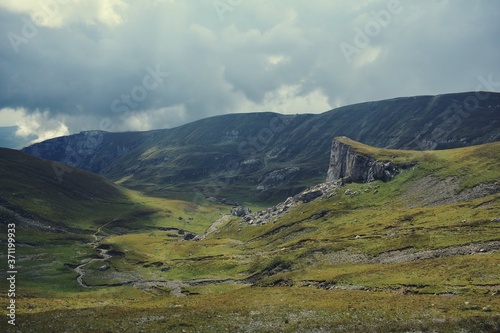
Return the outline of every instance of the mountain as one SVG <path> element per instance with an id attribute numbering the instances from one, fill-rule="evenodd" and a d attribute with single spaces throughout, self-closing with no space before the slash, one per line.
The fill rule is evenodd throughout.
<path id="1" fill-rule="evenodd" d="M 45 230 L 58 229 L 67 231 L 80 229 L 84 230 L 90 226 L 95 225 L 97 220 L 117 214 L 112 210 L 118 210 L 132 204 L 121 188 L 101 176 L 56 162 L 39 159 L 18 151 L 4 148 L 0 148 L 0 206 L 2 213 L 27 221 L 28 225 L 36 229 Z"/>
<path id="2" fill-rule="evenodd" d="M 158 196 L 183 198 L 191 201 L 214 197 L 224 202 L 275 202 L 297 193 L 309 186 L 318 182 L 326 176 L 331 137 L 343 135 L 376 147 L 404 149 L 441 149 L 467 146 L 496 141 L 500 138 L 500 94 L 489 92 L 471 92 L 445 95 L 401 98 L 350 105 L 319 114 L 282 115 L 268 112 L 244 114 L 231 114 L 204 119 L 171 129 L 144 132 L 114 133 L 92 131 L 49 140 L 23 149 L 28 154 L 65 163 L 101 174 L 125 186 Z"/>
<path id="3" fill-rule="evenodd" d="M 498 231 L 500 219 L 500 142 L 443 150 L 422 151 L 377 148 L 343 137 L 328 139 L 329 153 L 325 166 L 328 170 L 328 178 L 272 207 L 253 213 L 244 207 L 232 211 L 242 216 L 225 215 L 196 224 L 206 213 L 188 206 L 180 217 L 166 200 L 155 207 L 166 217 L 156 227 L 139 222 L 148 215 L 139 215 L 136 230 L 107 229 L 92 243 L 101 255 L 84 250 L 86 244 L 50 239 L 24 250 L 22 278 L 33 278 L 21 284 L 24 310 L 19 312 L 19 331 L 38 333 L 40 326 L 55 331 L 111 331 L 284 332 L 495 332 L 500 331 L 500 277 L 498 273 L 500 242 Z M 172 228 L 182 220 L 188 229 L 196 227 L 198 237 L 184 237 L 185 230 Z M 50 265 L 57 267 L 50 279 L 36 275 L 38 271 L 48 272 Z M 57 255 L 45 255 L 49 242 Z M 154 199 L 143 197 L 135 202 Z"/>

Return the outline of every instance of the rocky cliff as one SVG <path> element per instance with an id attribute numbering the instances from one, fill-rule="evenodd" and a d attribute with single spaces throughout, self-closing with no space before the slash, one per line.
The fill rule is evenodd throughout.
<path id="1" fill-rule="evenodd" d="M 128 133 L 112 133 L 94 130 L 95 131 L 84 131 L 73 135 L 55 138 L 23 148 L 22 151 L 33 156 L 60 162 L 78 168 L 90 171 L 96 173 L 101 173 L 108 166 L 118 158 L 126 154 L 144 142 L 148 137 L 147 132 L 137 132 L 132 135 L 128 135 Z"/>
<path id="2" fill-rule="evenodd" d="M 362 154 L 351 147 L 348 143 L 349 139 L 345 137 L 335 137 L 332 143 L 329 167 L 326 180 L 327 182 L 342 179 L 346 182 L 371 182 L 377 180 L 389 181 L 399 172 L 401 168 L 406 168 L 412 165 L 397 165 L 390 161 L 379 161 L 367 154 Z"/>

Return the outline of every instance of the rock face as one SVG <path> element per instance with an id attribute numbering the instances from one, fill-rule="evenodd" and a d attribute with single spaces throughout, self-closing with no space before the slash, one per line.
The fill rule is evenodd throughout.
<path id="1" fill-rule="evenodd" d="M 121 133 L 112 133 L 94 130 L 95 131 L 84 131 L 77 134 L 55 138 L 38 143 L 22 149 L 22 151 L 33 156 L 60 162 L 71 166 L 87 170 L 96 173 L 101 173 L 109 165 L 118 158 L 126 154 L 144 142 L 147 137 L 142 132 L 138 132 L 132 136 L 124 135 Z"/>
<path id="2" fill-rule="evenodd" d="M 341 181 L 334 181 L 332 182 L 322 183 L 309 188 L 298 194 L 292 197 L 288 197 L 285 201 L 278 204 L 265 210 L 252 213 L 251 212 L 243 216 L 242 220 L 251 225 L 264 225 L 268 223 L 275 222 L 284 215 L 288 214 L 291 209 L 302 203 L 307 203 L 314 200 L 323 198 L 328 198 L 336 194 L 336 190 L 341 186 Z"/>
<path id="3" fill-rule="evenodd" d="M 330 162 L 326 180 L 327 182 L 342 179 L 346 182 L 371 182 L 375 180 L 380 180 L 387 181 L 392 179 L 399 171 L 399 167 L 388 161 L 384 162 L 378 161 L 371 157 L 360 154 L 347 144 L 343 143 L 340 137 L 333 140 L 331 151 Z"/>

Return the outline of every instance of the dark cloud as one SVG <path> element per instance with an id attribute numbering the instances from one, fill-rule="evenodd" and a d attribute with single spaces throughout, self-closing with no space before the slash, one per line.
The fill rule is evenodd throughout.
<path id="1" fill-rule="evenodd" d="M 323 112 L 332 107 L 364 101 L 404 96 L 474 90 L 482 77 L 492 76 L 494 82 L 500 81 L 500 44 L 497 40 L 500 33 L 500 23 L 496 16 L 500 10 L 499 1 L 357 1 L 255 1 L 153 1 L 145 3 L 120 0 L 89 0 L 83 8 L 80 2 L 50 0 L 42 1 L 28 0 L 23 2 L 7 1 L 0 3 L 0 27 L 3 37 L 0 41 L 0 109 L 7 109 L 0 116 L 10 117 L 14 108 L 28 120 L 40 122 L 30 128 L 42 137 L 100 127 L 111 130 L 131 130 L 169 127 L 204 117 L 223 113 L 256 111 L 299 112 Z M 49 10 L 44 12 L 41 3 L 49 3 Z M 499 83 L 493 89 L 500 90 Z"/>

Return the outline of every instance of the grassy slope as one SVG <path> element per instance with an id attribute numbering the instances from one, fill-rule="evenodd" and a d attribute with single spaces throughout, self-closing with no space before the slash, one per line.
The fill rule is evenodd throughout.
<path id="1" fill-rule="evenodd" d="M 26 290 L 28 307 L 19 311 L 27 331 L 39 324 L 56 330 L 64 330 L 72 325 L 83 331 L 106 331 L 110 326 L 124 330 L 216 332 L 221 330 L 270 332 L 279 331 L 338 331 L 403 332 L 412 330 L 450 332 L 466 329 L 471 332 L 490 332 L 500 329 L 500 300 L 491 294 L 500 287 L 500 255 L 495 252 L 379 264 L 365 261 L 395 250 L 426 251 L 500 240 L 498 223 L 491 220 L 500 217 L 500 196 L 496 194 L 472 200 L 436 206 L 412 205 L 412 186 L 430 175 L 438 181 L 452 177 L 463 191 L 482 183 L 491 183 L 499 180 L 500 143 L 452 150 L 422 152 L 377 149 L 343 139 L 361 153 L 398 162 L 418 161 L 417 167 L 405 171 L 388 183 L 350 184 L 346 187 L 357 192 L 356 196 L 346 195 L 343 187 L 327 199 L 321 199 L 295 207 L 293 211 L 276 222 L 261 226 L 250 226 L 233 219 L 203 241 L 195 242 L 180 241 L 176 231 L 156 230 L 150 227 L 121 235 L 106 228 L 109 237 L 102 241 L 123 254 L 109 260 L 112 269 L 101 273 L 96 265 L 85 277 L 87 282 L 103 284 L 131 280 L 131 272 L 150 280 L 177 281 L 236 279 L 247 283 L 246 278 L 253 276 L 254 288 L 244 284 L 210 284 L 206 286 L 184 286 L 183 290 L 194 295 L 179 298 L 170 294 L 168 286 L 139 290 L 131 287 L 97 288 L 74 293 L 59 287 L 46 291 L 31 283 Z M 214 218 L 201 208 L 191 210 L 186 203 L 165 207 L 163 199 L 140 197 L 133 192 L 133 200 L 156 211 L 154 216 L 166 215 L 192 217 L 193 228 L 204 230 Z M 58 278 L 61 285 L 73 285 L 69 290 L 78 290 L 72 275 Z M 181 227 L 186 221 L 173 218 L 163 224 Z M 482 312 L 484 306 L 489 306 L 493 312 Z M 72 318 L 71 322 L 60 320 L 60 316 Z M 96 321 L 87 321 L 88 316 L 97 317 Z M 171 268 L 165 272 L 159 270 L 167 266 Z M 51 298 L 50 306 L 45 300 Z"/>
<path id="2" fill-rule="evenodd" d="M 32 216 L 43 221 L 50 221 L 51 225 L 70 229 L 74 228 L 81 230 L 96 228 L 100 225 L 100 220 L 118 217 L 117 211 L 125 211 L 132 203 L 121 189 L 106 179 L 88 172 L 68 167 L 58 163 L 38 159 L 17 151 L 8 149 L 0 149 L 0 172 L 2 180 L 0 186 L 1 204 L 26 216 Z"/>
<path id="3" fill-rule="evenodd" d="M 228 208 L 217 206 L 203 206 L 187 202 L 150 197 L 120 187 L 100 176 L 53 162 L 35 158 L 15 150 L 0 149 L 0 230 L 2 234 L 2 242 L 6 241 L 7 223 L 16 223 L 16 241 L 18 254 L 26 259 L 18 263 L 18 268 L 24 272 L 20 278 L 24 286 L 31 286 L 45 290 L 67 290 L 76 291 L 81 289 L 75 282 L 76 274 L 72 268 L 87 258 L 96 257 L 95 250 L 88 244 L 95 239 L 91 235 L 99 230 L 100 237 L 137 231 L 158 230 L 162 228 L 173 228 L 189 230 L 195 233 L 203 233 L 207 226 L 219 216 L 219 212 Z M 7 248 L 1 248 L 0 253 L 4 254 Z"/>

